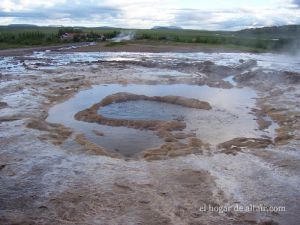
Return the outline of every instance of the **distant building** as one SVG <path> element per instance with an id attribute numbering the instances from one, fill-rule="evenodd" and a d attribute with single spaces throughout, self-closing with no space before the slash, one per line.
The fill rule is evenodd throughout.
<path id="1" fill-rule="evenodd" d="M 65 33 L 59 37 L 61 38 L 59 39 L 64 40 L 72 40 L 75 38 L 73 37 L 78 37 L 79 39 L 83 39 L 87 38 L 88 34 L 86 33 Z"/>
<path id="2" fill-rule="evenodd" d="M 66 41 L 71 41 L 75 39 L 73 38 L 77 38 L 81 40 L 92 39 L 90 38 L 95 39 L 102 41 L 105 41 L 106 39 L 105 35 L 101 34 L 93 34 L 93 36 L 90 35 L 92 34 L 86 33 L 69 33 L 65 32 L 67 33 L 62 34 L 60 37 L 61 40 Z"/>
<path id="3" fill-rule="evenodd" d="M 76 34 L 74 33 L 63 33 L 65 34 L 61 35 L 60 39 L 63 40 L 73 40 L 73 39 Z"/>

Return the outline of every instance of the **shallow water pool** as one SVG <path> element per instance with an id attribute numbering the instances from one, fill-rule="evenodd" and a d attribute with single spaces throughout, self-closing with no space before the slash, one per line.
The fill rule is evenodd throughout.
<path id="1" fill-rule="evenodd" d="M 139 119 L 155 118 L 166 119 L 176 119 L 177 116 L 181 115 L 186 123 L 187 127 L 184 131 L 195 133 L 197 137 L 204 141 L 213 145 L 229 140 L 236 137 L 259 137 L 263 135 L 270 136 L 270 132 L 259 131 L 254 115 L 250 114 L 251 108 L 254 107 L 256 94 L 253 90 L 246 88 L 221 89 L 204 86 L 188 85 L 184 84 L 166 85 L 130 85 L 124 86 L 116 84 L 94 86 L 90 89 L 81 91 L 72 98 L 67 101 L 57 105 L 50 109 L 47 121 L 55 123 L 60 123 L 66 126 L 74 129 L 75 133 L 84 133 L 88 139 L 97 144 L 111 150 L 116 150 L 127 156 L 130 156 L 145 149 L 159 146 L 163 141 L 150 131 L 143 131 L 125 127 L 114 127 L 106 126 L 94 123 L 89 123 L 75 120 L 74 115 L 78 112 L 87 108 L 100 101 L 105 97 L 112 94 L 120 92 L 127 92 L 135 94 L 141 94 L 149 96 L 160 96 L 175 95 L 190 98 L 196 98 L 200 100 L 209 102 L 212 106 L 212 110 L 203 110 L 187 108 L 168 104 L 164 105 L 160 103 L 146 102 L 142 101 L 137 104 L 132 102 L 127 102 L 123 104 L 113 104 L 106 108 L 101 109 L 105 116 L 114 118 Z M 97 136 L 92 130 L 102 131 L 105 136 Z"/>

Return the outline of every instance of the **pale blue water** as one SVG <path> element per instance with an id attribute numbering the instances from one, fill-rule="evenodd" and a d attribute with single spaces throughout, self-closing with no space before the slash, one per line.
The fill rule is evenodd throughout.
<path id="1" fill-rule="evenodd" d="M 119 103 L 114 103 L 106 106 L 99 109 L 98 112 L 102 115 L 109 118 L 121 119 L 134 120 L 172 120 L 179 119 L 185 115 L 190 108 L 172 104 L 150 101 L 139 100 L 137 101 L 131 101 Z"/>
<path id="2" fill-rule="evenodd" d="M 31 55 L 26 56 L 25 63 L 30 66 L 36 63 L 44 62 L 48 65 L 41 65 L 36 68 L 39 69 L 50 69 L 73 64 L 92 63 L 100 63 L 103 61 L 141 61 L 152 62 L 165 65 L 172 65 L 183 62 L 188 63 L 211 61 L 219 65 L 224 65 L 232 67 L 239 66 L 239 59 L 248 60 L 256 60 L 259 67 L 266 69 L 281 70 L 296 72 L 300 72 L 300 61 L 299 56 L 292 56 L 280 54 L 273 54 L 269 53 L 263 54 L 239 53 L 206 53 L 202 52 L 196 53 L 143 53 L 121 52 L 62 52 L 43 51 L 39 52 L 35 52 Z M 0 71 L 5 73 L 12 74 L 10 73 L 26 74 L 26 69 L 23 65 L 22 61 L 17 57 L 0 57 Z"/>
<path id="3" fill-rule="evenodd" d="M 151 131 L 145 131 L 123 127 L 112 127 L 94 123 L 89 123 L 75 120 L 74 115 L 78 112 L 87 108 L 100 101 L 106 96 L 120 92 L 127 92 L 135 94 L 141 94 L 149 96 L 160 96 L 175 95 L 207 101 L 211 104 L 213 110 L 201 110 L 188 108 L 165 103 L 149 102 L 142 101 L 136 102 L 129 102 L 122 104 L 113 104 L 103 109 L 105 116 L 114 118 L 139 119 L 175 119 L 179 116 L 183 116 L 184 120 L 187 124 L 187 131 L 194 130 L 198 137 L 212 144 L 216 144 L 237 137 L 256 137 L 263 134 L 256 131 L 257 125 L 254 116 L 249 113 L 251 108 L 255 103 L 255 99 L 256 95 L 255 91 L 246 88 L 242 89 L 238 88 L 226 89 L 211 88 L 207 86 L 201 86 L 181 84 L 169 85 L 130 85 L 124 86 L 116 84 L 94 86 L 90 89 L 81 91 L 72 98 L 67 101 L 57 105 L 50 109 L 47 121 L 55 123 L 60 123 L 71 128 L 77 133 L 84 133 L 88 139 L 95 143 L 108 149 L 117 149 L 123 154 L 129 156 L 148 148 L 157 147 L 164 142 Z M 102 131 L 105 135 L 102 137 L 95 135 L 92 130 Z"/>

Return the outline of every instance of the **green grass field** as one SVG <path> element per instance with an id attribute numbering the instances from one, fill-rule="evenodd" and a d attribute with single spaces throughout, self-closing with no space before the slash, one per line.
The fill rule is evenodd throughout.
<path id="1" fill-rule="evenodd" d="M 176 30 L 160 29 L 162 30 L 138 29 L 129 30 L 114 28 L 105 29 L 99 28 L 81 28 L 77 29 L 71 28 L 45 27 L 24 27 L 0 26 L 0 49 L 4 49 L 24 47 L 40 46 L 66 43 L 70 42 L 93 41 L 98 41 L 98 36 L 103 35 L 108 39 L 113 38 L 121 32 L 134 32 L 134 40 L 158 41 L 162 42 L 165 41 L 179 43 L 191 43 L 202 44 L 210 46 L 218 46 L 241 49 L 246 49 L 258 52 L 273 51 L 280 51 L 284 49 L 291 50 L 299 46 L 300 34 L 300 26 L 295 25 L 293 26 L 284 26 L 280 27 L 264 28 L 245 30 L 235 32 L 217 31 L 185 30 Z M 77 37 L 72 40 L 61 40 L 60 35 L 65 31 L 84 33 L 88 34 L 86 38 Z M 107 46 L 115 46 L 117 45 L 108 43 Z"/>

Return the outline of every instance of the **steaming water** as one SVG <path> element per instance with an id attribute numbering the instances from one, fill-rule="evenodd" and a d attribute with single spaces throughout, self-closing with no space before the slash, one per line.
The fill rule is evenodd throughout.
<path id="1" fill-rule="evenodd" d="M 179 116 L 183 118 L 187 125 L 186 132 L 194 132 L 198 137 L 204 141 L 214 145 L 231 139 L 237 137 L 259 137 L 263 135 L 271 136 L 271 133 L 259 131 L 254 116 L 249 113 L 252 106 L 254 106 L 256 94 L 253 90 L 247 88 L 241 89 L 237 88 L 229 89 L 224 89 L 212 88 L 205 86 L 198 86 L 181 84 L 171 85 L 133 85 L 123 86 L 115 84 L 116 85 L 105 85 L 95 86 L 91 89 L 82 91 L 69 100 L 53 107 L 49 112 L 49 116 L 46 121 L 64 124 L 65 126 L 73 128 L 76 133 L 84 133 L 88 139 L 97 144 L 111 150 L 117 149 L 123 154 L 129 156 L 148 148 L 159 146 L 163 142 L 152 132 L 148 131 L 144 131 L 123 127 L 113 127 L 79 121 L 74 119 L 74 115 L 78 112 L 87 108 L 109 95 L 119 92 L 128 92 L 136 94 L 143 94 L 149 96 L 158 96 L 175 95 L 207 101 L 212 105 L 213 109 L 208 111 L 206 110 L 193 109 L 167 104 L 139 101 L 129 102 L 122 104 L 113 104 L 102 109 L 101 113 L 104 113 L 107 117 L 130 119 L 148 119 L 152 118 L 163 119 L 172 119 Z M 103 137 L 98 136 L 93 133 L 93 129 L 105 133 Z"/>
<path id="2" fill-rule="evenodd" d="M 138 120 L 172 120 L 180 118 L 187 113 L 190 108 L 183 107 L 178 105 L 171 104 L 152 101 L 139 100 L 137 101 L 131 101 L 111 104 L 101 108 L 98 112 L 102 115 L 109 118 L 121 119 Z"/>
<path id="3" fill-rule="evenodd" d="M 158 146 L 163 142 L 150 131 L 140 131 L 123 127 L 111 127 L 95 124 L 76 121 L 73 117 L 77 112 L 89 107 L 108 95 L 122 91 L 152 96 L 157 95 L 176 95 L 208 101 L 213 107 L 211 111 L 183 109 L 177 106 L 167 107 L 163 110 L 162 104 L 139 102 L 114 105 L 104 109 L 106 114 L 117 118 L 160 119 L 164 120 L 182 116 L 187 124 L 187 131 L 193 131 L 201 139 L 212 144 L 216 144 L 237 137 L 258 137 L 264 135 L 274 137 L 275 124 L 264 132 L 257 130 L 257 125 L 254 117 L 248 113 L 254 104 L 255 92 L 249 89 L 241 89 L 235 88 L 228 90 L 187 85 L 158 85 L 154 86 L 140 85 L 129 85 L 125 87 L 117 85 L 109 85 L 107 86 L 96 86 L 90 90 L 83 91 L 70 100 L 51 109 L 48 120 L 51 122 L 60 123 L 72 128 L 78 133 L 84 133 L 92 141 L 102 146 L 113 150 L 117 149 L 126 155 L 131 155 L 146 148 Z M 119 53 L 103 52 L 93 53 L 70 53 L 45 51 L 43 52 L 35 52 L 31 55 L 24 57 L 0 57 L 0 70 L 2 74 L 28 74 L 45 69 L 52 69 L 89 63 L 100 63 L 104 61 L 144 61 L 172 65 L 183 62 L 188 63 L 202 62 L 209 60 L 217 64 L 235 67 L 240 64 L 239 60 L 257 60 L 258 66 L 267 69 L 294 71 L 300 72 L 299 59 L 282 55 L 268 54 L 233 53 Z M 144 70 L 140 73 L 152 76 L 191 76 L 194 74 L 188 74 L 175 71 L 152 68 Z M 100 137 L 94 134 L 93 130 L 104 132 L 106 136 Z M 226 80 L 235 85 L 233 77 L 227 77 Z M 28 71 L 28 67 L 34 69 Z"/>
<path id="4" fill-rule="evenodd" d="M 114 38 L 111 40 L 115 42 L 127 41 L 132 40 L 134 38 L 135 32 L 131 31 L 125 31 L 123 32 L 122 32 Z"/>
<path id="5" fill-rule="evenodd" d="M 240 64 L 239 59 L 248 60 L 252 59 L 258 61 L 258 67 L 266 69 L 281 70 L 295 72 L 300 72 L 300 58 L 295 56 L 295 57 L 285 55 L 273 54 L 269 53 L 265 54 L 237 53 L 138 53 L 116 52 L 102 52 L 76 53 L 54 52 L 44 51 L 42 52 L 35 52 L 31 55 L 24 57 L 26 58 L 12 57 L 0 57 L 0 70 L 2 73 L 13 74 L 26 74 L 26 69 L 23 62 L 28 66 L 37 69 L 65 66 L 73 64 L 92 63 L 94 62 L 101 63 L 101 61 L 140 61 L 155 62 L 155 63 L 172 65 L 183 62 L 188 63 L 202 62 L 209 60 L 219 65 L 224 65 L 234 67 Z"/>
<path id="6" fill-rule="evenodd" d="M 3 73 L 16 74 L 25 73 L 26 69 L 25 68 L 19 60 L 15 60 L 14 57 L 0 57 L 0 72 Z"/>
<path id="7" fill-rule="evenodd" d="M 223 79 L 223 80 L 228 82 L 234 86 L 237 84 L 234 80 L 234 78 L 233 80 L 234 76 L 230 76 Z"/>

